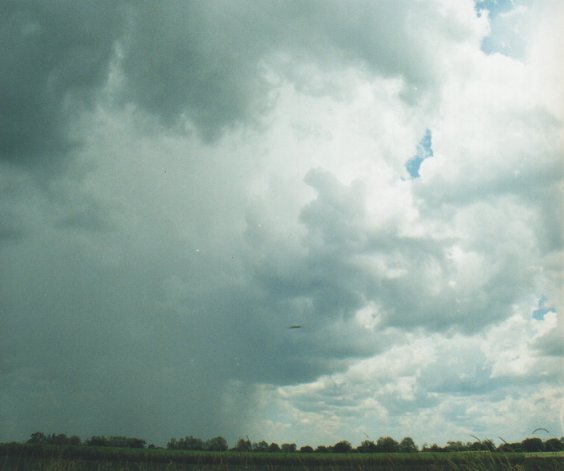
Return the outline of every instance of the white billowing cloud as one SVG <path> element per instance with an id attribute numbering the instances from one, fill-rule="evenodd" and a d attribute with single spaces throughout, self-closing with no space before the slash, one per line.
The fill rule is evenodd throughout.
<path id="1" fill-rule="evenodd" d="M 532 12 L 531 40 L 528 49 L 527 63 L 531 65 L 532 86 L 529 92 L 539 99 L 544 107 L 550 110 L 553 115 L 561 119 L 564 112 L 564 93 L 560 84 L 564 74 L 564 67 L 559 60 L 554 60 L 564 45 L 564 35 L 559 27 L 564 17 L 564 8 L 558 1 L 545 1 L 540 3 L 541 8 Z"/>
<path id="2" fill-rule="evenodd" d="M 432 441 L 445 441 L 456 435 L 463 441 L 470 440 L 470 434 L 496 439 L 500 433 L 507 440 L 517 440 L 541 423 L 556 433 L 560 433 L 558 418 L 562 398 L 558 387 L 561 371 L 551 358 L 537 355 L 532 347 L 535 339 L 556 328 L 554 315 L 543 321 L 531 320 L 519 314 L 515 314 L 504 322 L 489 329 L 481 336 L 455 336 L 412 334 L 396 340 L 396 345 L 378 355 L 357 362 L 341 373 L 323 377 L 311 384 L 278 388 L 265 394 L 267 403 L 291 409 L 294 418 L 313 416 L 317 421 L 301 423 L 300 436 L 320 436 L 320 443 L 330 444 L 344 434 L 360 442 L 365 434 L 371 437 L 390 435 L 400 439 L 407 429 L 420 445 Z M 326 422 L 328 417 L 338 417 L 322 435 L 317 432 L 318 424 Z M 544 405 L 542 410 L 532 405 L 534 400 Z M 344 406 L 348 414 L 338 413 Z M 512 424 L 511 429 L 504 426 L 508 422 Z"/>

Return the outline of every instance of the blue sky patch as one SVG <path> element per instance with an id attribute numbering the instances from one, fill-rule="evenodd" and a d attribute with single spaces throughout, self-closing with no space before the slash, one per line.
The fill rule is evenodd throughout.
<path id="1" fill-rule="evenodd" d="M 419 170 L 421 165 L 424 160 L 428 158 L 433 156 L 432 143 L 432 135 L 431 131 L 427 129 L 423 137 L 419 143 L 417 147 L 417 154 L 407 161 L 405 167 L 412 179 L 420 177 Z"/>
<path id="2" fill-rule="evenodd" d="M 482 15 L 484 11 L 488 11 L 490 23 L 490 34 L 482 40 L 481 49 L 487 54 L 499 53 L 519 60 L 523 57 L 525 49 L 525 43 L 523 33 L 524 25 L 527 18 L 526 7 L 530 4 L 530 0 L 477 0 L 475 4 L 475 9 L 478 16 Z"/>
<path id="3" fill-rule="evenodd" d="M 480 11 L 485 9 L 490 11 L 490 17 L 496 16 L 500 13 L 505 12 L 513 8 L 514 2 L 513 0 L 477 0 L 475 6 L 476 11 L 480 16 Z"/>
<path id="4" fill-rule="evenodd" d="M 538 302 L 538 305 L 536 309 L 532 311 L 532 318 L 536 319 L 537 320 L 543 320 L 545 315 L 550 312 L 556 312 L 556 310 L 552 307 L 550 307 L 546 306 L 546 303 L 547 299 L 543 296 L 542 295 Z"/>

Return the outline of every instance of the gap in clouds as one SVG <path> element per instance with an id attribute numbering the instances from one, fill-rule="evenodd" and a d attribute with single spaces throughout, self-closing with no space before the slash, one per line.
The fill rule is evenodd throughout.
<path id="1" fill-rule="evenodd" d="M 432 141 L 432 135 L 431 130 L 427 129 L 424 135 L 419 143 L 417 147 L 417 151 L 416 155 L 409 159 L 405 165 L 405 167 L 412 179 L 419 178 L 419 170 L 424 160 L 428 158 L 433 156 Z"/>
<path id="2" fill-rule="evenodd" d="M 490 27 L 490 31 L 488 35 L 482 39 L 481 48 L 486 54 L 492 54 L 499 53 L 518 60 L 523 60 L 526 50 L 525 37 L 526 39 L 526 31 L 529 26 L 528 22 L 531 14 L 531 6 L 533 2 L 530 0 L 477 0 L 475 5 L 476 13 L 480 17 L 484 14 L 488 16 Z"/>

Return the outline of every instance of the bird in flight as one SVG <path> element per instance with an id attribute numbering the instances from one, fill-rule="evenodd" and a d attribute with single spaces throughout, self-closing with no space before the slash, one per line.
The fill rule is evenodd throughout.
<path id="1" fill-rule="evenodd" d="M 298 329 L 302 328 L 302 325 L 292 325 L 288 328 L 291 329 Z"/>

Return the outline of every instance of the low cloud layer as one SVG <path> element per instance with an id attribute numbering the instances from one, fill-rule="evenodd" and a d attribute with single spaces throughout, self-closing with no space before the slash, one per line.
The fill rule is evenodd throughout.
<path id="1" fill-rule="evenodd" d="M 560 434 L 562 363 L 562 118 L 562 69 L 556 58 L 563 39 L 557 25 L 564 12 L 558 2 L 543 2 L 515 12 L 527 26 L 517 38 L 519 55 L 496 49 L 495 9 L 486 3 L 436 1 L 430 2 L 81 2 L 4 2 L 0 34 L 6 47 L 0 54 L 0 330 L 5 333 L 0 344 L 0 440 L 22 440 L 34 431 L 139 436 L 161 444 L 173 436 L 226 436 L 317 444 L 385 435 L 412 436 L 417 442 L 466 439 L 468 434 L 519 440 L 539 425 Z"/>

